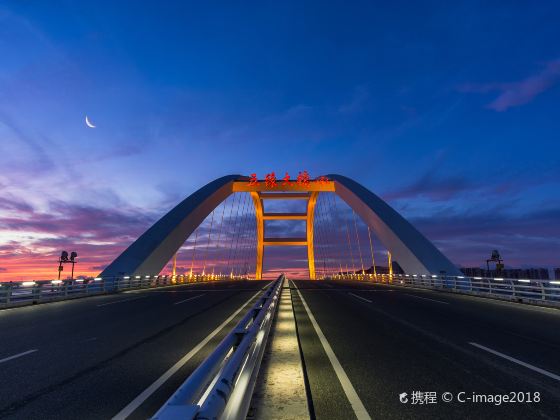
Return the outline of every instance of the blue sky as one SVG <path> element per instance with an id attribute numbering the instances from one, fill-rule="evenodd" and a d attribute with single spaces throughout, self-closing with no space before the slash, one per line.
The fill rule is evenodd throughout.
<path id="1" fill-rule="evenodd" d="M 8 276 L 14 256 L 49 255 L 68 242 L 83 244 L 92 264 L 102 265 L 167 209 L 205 183 L 223 174 L 309 171 L 312 175 L 339 173 L 350 176 L 388 200 L 458 264 L 479 265 L 494 247 L 501 250 L 507 265 L 559 266 L 560 238 L 559 160 L 560 106 L 560 5 L 556 2 L 362 2 L 128 2 L 10 1 L 0 4 L 0 190 L 5 199 L 0 205 L 0 267 Z M 115 224 L 84 227 L 97 211 Z M 84 125 L 85 114 L 98 127 L 91 129 Z M 88 230 L 87 237 L 75 231 Z"/>

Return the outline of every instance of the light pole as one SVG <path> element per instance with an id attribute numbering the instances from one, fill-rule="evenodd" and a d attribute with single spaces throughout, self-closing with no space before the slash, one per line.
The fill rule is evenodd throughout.
<path id="1" fill-rule="evenodd" d="M 63 264 L 70 263 L 72 264 L 71 275 L 71 280 L 73 280 L 74 272 L 74 267 L 76 262 L 75 260 L 78 255 L 76 252 L 71 252 L 70 257 L 67 251 L 62 251 L 58 261 L 59 264 L 58 269 L 58 280 L 60 280 L 61 273 L 63 270 Z"/>
<path id="2" fill-rule="evenodd" d="M 496 262 L 496 274 L 502 273 L 501 272 L 504 267 L 503 260 L 500 255 L 498 251 L 499 250 L 493 250 L 491 256 L 491 258 L 486 260 L 487 268 L 487 276 L 490 277 L 490 273 L 489 262 Z"/>

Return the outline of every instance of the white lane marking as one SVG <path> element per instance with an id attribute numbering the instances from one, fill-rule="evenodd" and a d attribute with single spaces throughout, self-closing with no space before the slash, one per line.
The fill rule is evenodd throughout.
<path id="1" fill-rule="evenodd" d="M 190 290 L 152 290 L 151 289 L 150 294 L 164 293 L 177 294 L 185 293 L 206 292 L 204 293 L 211 292 L 231 292 L 233 291 L 225 288 L 219 289 L 204 289 L 200 288 L 202 289 Z M 245 288 L 241 289 L 239 288 L 234 291 L 252 291 L 257 290 L 254 288 Z M 141 291 L 144 292 L 146 291 Z M 136 292 L 139 293 L 141 292 Z"/>
<path id="2" fill-rule="evenodd" d="M 362 297 L 351 292 L 348 293 L 348 294 L 363 301 L 370 303 L 372 303 L 372 301 L 368 299 Z"/>
<path id="3" fill-rule="evenodd" d="M 404 295 L 420 299 L 431 301 L 435 302 L 449 305 L 451 303 L 447 302 L 438 300 L 424 297 L 419 296 L 405 293 L 402 294 Z"/>
<path id="4" fill-rule="evenodd" d="M 174 305 L 182 304 L 182 303 L 196 299 L 201 297 L 205 295 L 205 293 L 200 295 L 199 295 L 182 300 L 174 303 Z"/>
<path id="5" fill-rule="evenodd" d="M 232 320 L 255 298 L 262 292 L 258 291 L 221 324 L 205 338 L 186 354 L 139 395 L 111 419 L 116 420 L 126 419 L 131 414 L 155 392 L 174 374 L 194 356 L 216 335 Z"/>
<path id="6" fill-rule="evenodd" d="M 101 307 L 114 304 L 128 302 L 137 300 L 142 299 L 147 297 L 149 296 L 143 296 L 134 298 L 128 299 L 126 299 L 115 301 L 110 302 L 101 304 L 98 304 L 97 307 Z"/>
<path id="7" fill-rule="evenodd" d="M 361 290 L 364 292 L 393 292 L 396 290 L 392 289 L 381 290 L 377 290 L 371 289 L 373 290 Z"/>
<path id="8" fill-rule="evenodd" d="M 38 349 L 33 349 L 14 355 L 1 359 L 0 358 L 0 363 L 2 363 L 18 358 L 38 351 Z"/>
<path id="9" fill-rule="evenodd" d="M 310 310 L 305 300 L 294 282 L 293 283 L 316 333 L 339 380 L 347 398 L 351 405 L 358 420 L 362 420 L 371 419 L 371 418 L 355 390 L 334 352 Z"/>
<path id="10" fill-rule="evenodd" d="M 474 342 L 469 342 L 469 344 L 476 347 L 481 349 L 512 362 L 520 365 L 558 381 L 560 381 L 560 376 L 540 368 L 527 363 L 520 360 L 507 355 L 484 346 Z"/>
<path id="11" fill-rule="evenodd" d="M 152 293 L 159 292 L 172 292 L 170 293 L 177 292 L 186 291 L 190 292 L 193 290 L 181 290 L 185 288 L 190 288 L 200 286 L 211 282 L 204 282 L 202 283 L 189 283 L 175 284 L 164 286 L 160 286 L 148 289 L 132 290 L 126 290 L 119 293 L 128 294 Z M 218 284 L 222 287 L 222 283 L 228 283 L 221 280 L 219 281 L 212 281 L 211 284 Z M 169 289 L 171 288 L 176 288 L 176 290 L 161 290 L 164 289 Z"/>
<path id="12" fill-rule="evenodd" d="M 396 291 L 392 289 L 382 290 L 359 289 L 353 288 L 349 288 L 341 289 L 343 288 L 331 289 L 328 290 L 324 288 L 315 288 L 317 289 L 305 288 L 306 292 L 323 292 L 321 293 L 327 292 L 329 293 L 333 292 L 335 293 L 342 292 L 357 291 L 365 293 L 378 293 L 393 292 Z"/>

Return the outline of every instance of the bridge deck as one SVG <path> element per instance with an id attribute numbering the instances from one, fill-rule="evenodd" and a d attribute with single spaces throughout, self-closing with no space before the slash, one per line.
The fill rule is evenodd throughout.
<path id="1" fill-rule="evenodd" d="M 296 322 L 316 419 L 351 418 L 357 398 L 372 418 L 556 418 L 560 403 L 559 310 L 425 290 L 347 281 L 301 281 L 291 282 Z M 201 284 L 94 297 L 70 301 L 0 311 L 0 370 L 0 416 L 18 419 L 61 418 L 110 418 L 129 406 L 133 418 L 148 418 L 157 410 L 239 319 L 242 313 L 231 316 L 268 282 L 251 281 Z M 457 392 L 503 394 L 511 391 L 540 392 L 540 403 L 502 404 L 443 403 L 441 399 L 429 406 L 411 405 L 413 391 L 442 393 L 451 391 L 456 399 Z M 341 374 L 356 393 L 353 397 L 341 385 Z M 169 380 L 157 381 L 182 359 Z M 138 398 L 153 384 L 161 385 L 145 398 Z M 409 403 L 399 403 L 399 393 L 408 393 Z M 332 356 L 338 360 L 339 366 L 333 368 Z"/>
<path id="2" fill-rule="evenodd" d="M 88 418 L 111 418 L 135 399 L 177 362 L 203 341 L 239 308 L 266 285 L 269 281 L 229 282 L 202 283 L 161 289 L 92 297 L 82 299 L 0 311 L 0 396 L 0 417 L 28 419 L 60 418 L 65 419 Z M 155 392 L 133 411 L 133 418 L 150 418 L 156 411 L 243 315 L 239 313 Z M 24 353 L 33 350 L 37 351 L 2 362 L 4 358 Z"/>
<path id="3" fill-rule="evenodd" d="M 560 310 L 532 307 L 518 304 L 431 291 L 376 285 L 361 282 L 293 281 L 294 307 L 316 418 L 351 418 L 353 410 L 339 380 L 339 371 L 333 367 L 300 297 L 300 293 L 357 395 L 372 418 L 524 418 L 557 417 L 557 409 L 560 403 L 560 381 L 483 350 L 469 343 L 477 343 L 552 373 L 560 374 L 559 346 Z M 461 391 L 468 397 L 473 393 L 506 394 L 512 391 L 541 392 L 541 403 L 506 403 L 499 405 L 456 402 L 456 394 Z M 430 405 L 411 404 L 413 391 L 437 392 L 438 402 Z M 452 391 L 455 400 L 450 403 L 442 402 L 441 394 Z M 399 393 L 408 393 L 408 403 L 399 402 Z"/>

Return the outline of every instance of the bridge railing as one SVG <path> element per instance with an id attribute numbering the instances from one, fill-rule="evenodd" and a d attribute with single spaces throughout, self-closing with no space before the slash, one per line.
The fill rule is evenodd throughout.
<path id="1" fill-rule="evenodd" d="M 99 294 L 113 293 L 125 290 L 165 287 L 190 283 L 226 280 L 238 280 L 248 279 L 247 276 L 221 275 L 196 275 L 153 275 L 85 278 L 70 280 L 43 280 L 10 282 L 0 283 L 0 308 L 39 303 L 58 300 L 62 300 Z"/>
<path id="2" fill-rule="evenodd" d="M 186 380 L 152 418 L 159 420 L 184 419 L 246 419 L 254 387 L 272 323 L 278 306 L 280 291 L 285 278 L 282 274 L 273 284 L 268 287 L 247 313 L 212 352 Z"/>
<path id="3" fill-rule="evenodd" d="M 342 274 L 329 277 L 333 279 L 356 280 L 362 280 L 391 285 L 409 287 L 423 288 L 478 295 L 543 305 L 560 306 L 560 280 L 545 280 L 479 277 L 435 275 L 399 274 L 377 274 Z"/>

